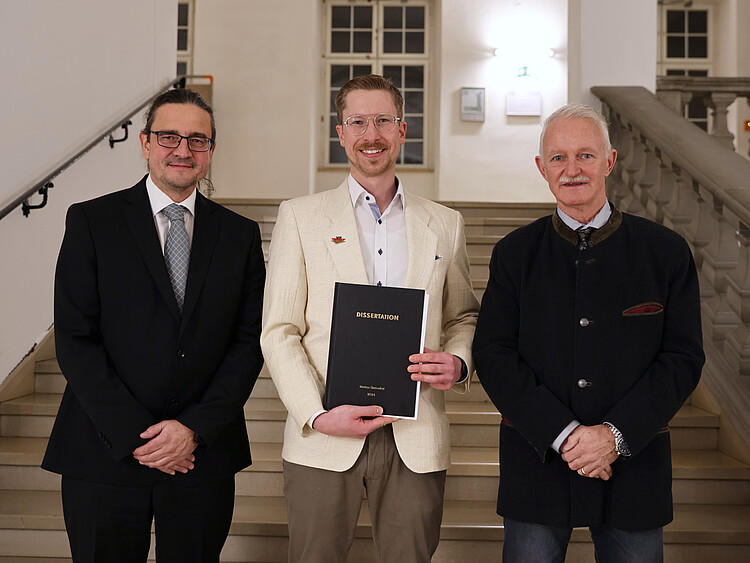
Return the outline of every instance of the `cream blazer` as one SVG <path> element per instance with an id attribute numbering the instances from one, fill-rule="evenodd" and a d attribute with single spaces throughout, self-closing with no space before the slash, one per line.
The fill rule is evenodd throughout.
<path id="1" fill-rule="evenodd" d="M 265 288 L 261 344 L 266 362 L 281 399 L 288 411 L 282 456 L 288 462 L 334 471 L 344 471 L 354 466 L 365 440 L 330 436 L 315 431 L 307 424 L 312 415 L 323 409 L 322 399 L 325 387 L 334 289 L 335 281 L 368 284 L 347 181 L 336 189 L 283 202 L 280 206 L 270 248 L 270 258 Z M 464 223 L 460 213 L 414 195 L 405 194 L 404 199 L 409 261 L 405 286 L 424 289 L 430 295 L 425 347 L 446 351 L 463 358 L 472 374 L 471 346 L 478 312 L 478 302 L 472 290 L 465 242 Z M 450 464 L 450 432 L 446 413 L 444 392 L 422 384 L 418 417 L 415 421 L 399 420 L 392 424 L 395 441 L 402 460 L 413 472 L 422 473 L 447 469 Z M 469 381 L 453 387 L 458 392 L 468 392 Z"/>

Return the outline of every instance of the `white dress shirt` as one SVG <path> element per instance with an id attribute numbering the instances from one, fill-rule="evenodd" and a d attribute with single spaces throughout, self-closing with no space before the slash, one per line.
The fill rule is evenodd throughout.
<path id="1" fill-rule="evenodd" d="M 170 221 L 162 211 L 169 205 L 175 202 L 154 184 L 150 174 L 146 181 L 146 187 L 162 251 L 164 252 L 165 244 L 170 225 Z M 191 244 L 192 244 L 194 225 L 194 217 L 196 197 L 197 197 L 195 188 L 190 196 L 178 204 L 186 208 L 187 212 L 184 216 L 185 227 Z"/>
<path id="2" fill-rule="evenodd" d="M 367 191 L 349 174 L 348 184 L 357 226 L 363 259 L 369 282 L 374 285 L 382 285 L 402 287 L 405 283 L 408 264 L 408 246 L 404 208 L 404 192 L 402 184 L 396 178 L 397 188 L 396 194 L 385 211 L 381 213 L 373 195 Z"/>

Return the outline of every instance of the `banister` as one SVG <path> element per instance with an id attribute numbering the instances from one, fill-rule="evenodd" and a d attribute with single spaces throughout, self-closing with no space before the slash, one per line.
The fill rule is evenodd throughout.
<path id="1" fill-rule="evenodd" d="M 71 166 L 104 139 L 117 129 L 125 126 L 132 116 L 136 114 L 153 101 L 159 95 L 171 86 L 179 86 L 184 87 L 184 78 L 180 80 L 171 79 L 163 83 L 156 91 L 140 101 L 123 116 L 113 121 L 94 135 L 93 140 L 64 160 L 62 164 L 57 165 L 43 173 L 33 181 L 14 199 L 0 210 L 0 221 L 8 214 L 46 186 L 57 176 Z M 28 208 L 35 208 L 35 206 L 28 206 Z"/>

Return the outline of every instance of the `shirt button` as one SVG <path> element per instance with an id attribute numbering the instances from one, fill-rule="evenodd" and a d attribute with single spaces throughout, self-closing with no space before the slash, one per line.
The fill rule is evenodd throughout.
<path id="1" fill-rule="evenodd" d="M 577 383 L 578 387 L 582 389 L 585 388 L 590 385 L 588 381 L 586 379 L 580 378 Z"/>
<path id="2" fill-rule="evenodd" d="M 581 327 L 587 327 L 590 323 L 590 321 L 586 318 L 584 317 L 579 320 L 579 323 Z"/>
<path id="3" fill-rule="evenodd" d="M 176 399 L 172 399 L 169 401 L 169 405 L 172 406 L 177 406 L 179 403 L 180 402 Z"/>
<path id="4" fill-rule="evenodd" d="M 185 356 L 185 352 L 182 350 L 178 350 L 177 355 L 180 358 L 184 358 Z"/>
<path id="5" fill-rule="evenodd" d="M 370 196 L 365 196 L 365 198 L 368 202 L 370 200 Z"/>
<path id="6" fill-rule="evenodd" d="M 378 222 L 378 224 L 382 224 L 382 219 L 379 219 Z"/>

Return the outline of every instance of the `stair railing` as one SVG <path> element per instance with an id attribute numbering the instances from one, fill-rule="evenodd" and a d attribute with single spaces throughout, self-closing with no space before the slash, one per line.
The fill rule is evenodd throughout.
<path id="1" fill-rule="evenodd" d="M 607 185 L 609 197 L 621 210 L 645 216 L 677 231 L 689 242 L 696 260 L 701 288 L 701 306 L 706 356 L 703 379 L 746 444 L 750 446 L 750 284 L 750 162 L 730 149 L 719 139 L 708 134 L 668 107 L 643 87 L 593 87 L 592 92 L 602 101 L 604 115 L 608 118 L 613 146 L 618 150 L 618 161 Z"/>

